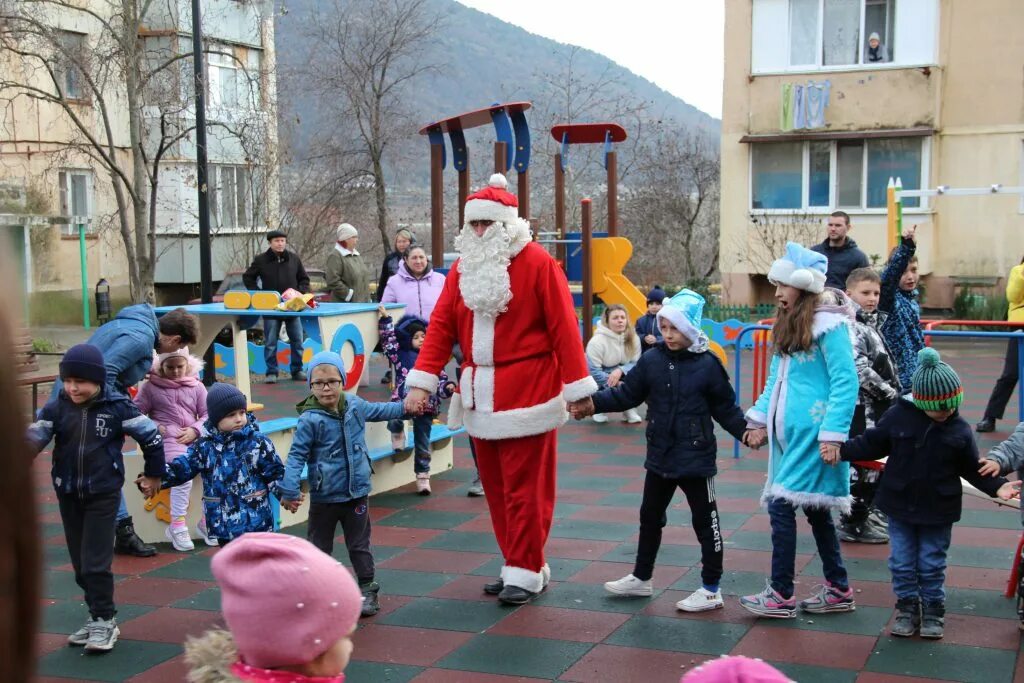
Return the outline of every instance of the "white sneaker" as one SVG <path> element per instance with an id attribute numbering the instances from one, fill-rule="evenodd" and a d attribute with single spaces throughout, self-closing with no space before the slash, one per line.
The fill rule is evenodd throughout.
<path id="1" fill-rule="evenodd" d="M 208 547 L 215 547 L 219 546 L 219 542 L 217 538 L 213 537 L 209 534 L 205 517 L 202 517 L 197 525 L 197 531 Z"/>
<path id="2" fill-rule="evenodd" d="M 183 525 L 175 528 L 172 524 L 165 529 L 165 535 L 172 543 L 174 549 L 182 552 L 186 552 L 194 550 L 194 544 L 190 537 L 187 526 Z"/>
<path id="3" fill-rule="evenodd" d="M 630 424 L 635 424 L 640 423 L 643 421 L 641 417 L 635 409 L 629 409 L 624 412 L 624 417 L 626 422 Z"/>
<path id="4" fill-rule="evenodd" d="M 653 595 L 653 586 L 651 580 L 643 581 L 638 579 L 630 574 L 616 581 L 607 582 L 603 585 L 607 591 L 612 594 L 628 596 L 649 596 Z"/>
<path id="5" fill-rule="evenodd" d="M 430 478 L 429 473 L 416 474 L 416 488 L 418 494 L 424 496 L 431 495 Z"/>
<path id="6" fill-rule="evenodd" d="M 700 612 L 723 608 L 724 604 L 720 590 L 714 593 L 707 591 L 703 587 L 699 588 L 688 597 L 676 603 L 677 610 L 689 612 Z"/>
<path id="7" fill-rule="evenodd" d="M 114 618 L 107 620 L 101 618 L 97 618 L 89 623 L 88 629 L 89 633 L 88 639 L 85 645 L 85 650 L 91 652 L 103 652 L 110 651 L 118 639 L 120 631 Z"/>
<path id="8" fill-rule="evenodd" d="M 594 414 L 591 419 L 596 423 L 607 423 L 608 419 L 607 415 L 603 414 Z"/>

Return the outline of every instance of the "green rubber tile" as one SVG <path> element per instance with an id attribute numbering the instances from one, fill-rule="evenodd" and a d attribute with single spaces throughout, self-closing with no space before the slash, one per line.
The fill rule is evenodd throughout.
<path id="1" fill-rule="evenodd" d="M 791 628 L 814 631 L 844 633 L 854 635 L 877 636 L 884 630 L 893 612 L 892 608 L 884 608 L 864 606 L 857 606 L 855 611 L 829 614 L 807 614 L 800 611 L 795 619 L 761 619 L 758 624 L 768 627 Z"/>
<path id="2" fill-rule="evenodd" d="M 603 585 L 562 582 L 551 586 L 530 604 L 540 606 L 631 614 L 635 614 L 646 608 L 654 597 L 633 597 L 613 596 L 603 589 Z M 661 591 L 655 590 L 655 596 Z"/>
<path id="3" fill-rule="evenodd" d="M 278 529 L 278 532 L 286 535 L 295 536 L 304 539 L 308 539 L 308 522 L 304 522 L 300 524 Z"/>
<path id="4" fill-rule="evenodd" d="M 738 571 L 726 571 L 720 582 L 720 588 L 724 595 L 738 596 L 754 594 L 764 590 L 767 576 L 761 573 Z M 701 587 L 702 583 L 699 571 L 694 570 L 689 572 L 668 588 L 670 589 L 691 592 Z"/>
<path id="5" fill-rule="evenodd" d="M 565 489 L 601 491 L 615 492 L 624 484 L 623 480 L 617 477 L 584 476 L 580 475 L 567 476 L 559 477 L 558 482 L 558 489 Z"/>
<path id="6" fill-rule="evenodd" d="M 504 565 L 504 559 L 499 556 L 487 562 L 470 572 L 470 575 L 477 576 L 492 577 L 496 577 L 500 576 L 501 570 Z M 555 576 L 554 571 L 551 575 Z"/>
<path id="7" fill-rule="evenodd" d="M 752 514 L 744 512 L 723 512 L 719 512 L 720 527 L 724 530 L 734 530 L 738 529 L 749 520 Z M 679 525 L 691 526 L 691 516 L 688 509 L 682 509 L 673 511 L 682 514 L 683 518 Z"/>
<path id="8" fill-rule="evenodd" d="M 572 476 L 580 470 L 580 464 L 576 463 L 571 463 L 559 462 L 556 467 L 556 473 L 559 480 L 560 480 L 566 477 Z"/>
<path id="9" fill-rule="evenodd" d="M 591 560 L 583 560 L 563 558 L 547 558 L 551 573 L 552 580 L 557 581 L 566 581 L 570 577 L 581 571 L 591 564 Z"/>
<path id="10" fill-rule="evenodd" d="M 749 624 L 736 624 L 707 620 L 660 617 L 637 615 L 624 624 L 604 641 L 608 644 L 680 652 L 698 653 L 716 655 L 729 653 L 749 629 Z"/>
<path id="11" fill-rule="evenodd" d="M 383 493 L 376 495 L 372 495 L 369 500 L 370 506 L 400 510 L 412 507 L 422 502 L 422 497 L 408 493 Z M 445 475 L 439 475 L 440 478 Z"/>
<path id="12" fill-rule="evenodd" d="M 490 553 L 495 554 L 500 552 L 493 533 L 487 532 L 473 532 L 451 531 L 444 534 L 440 534 L 422 543 L 419 547 L 429 549 L 451 550 L 456 551 Z"/>
<path id="13" fill-rule="evenodd" d="M 958 546 L 954 544 L 950 546 L 947 556 L 948 565 L 953 565 L 982 568 L 1007 569 L 1012 566 L 1015 549 L 1010 547 L 1002 548 L 967 546 Z"/>
<path id="14" fill-rule="evenodd" d="M 888 568 L 886 560 L 881 560 L 847 557 L 843 557 L 843 562 L 851 582 L 855 582 L 859 580 L 866 581 L 887 582 L 891 581 L 891 573 Z M 811 577 L 824 577 L 820 558 L 816 556 L 806 566 L 800 575 Z"/>
<path id="15" fill-rule="evenodd" d="M 923 641 L 917 638 L 909 639 L 880 638 L 865 667 L 866 671 L 957 681 L 963 683 L 993 683 L 997 681 L 1012 681 L 1017 652 L 985 648 L 963 646 L 946 643 Z"/>
<path id="16" fill-rule="evenodd" d="M 86 654 L 83 648 L 64 647 L 42 657 L 39 661 L 38 673 L 44 676 L 66 677 L 81 680 L 120 682 L 160 664 L 180 654 L 182 650 L 181 645 L 135 640 L 119 640 L 112 651 L 99 655 Z"/>
<path id="17" fill-rule="evenodd" d="M 858 672 L 845 669 L 841 669 L 798 664 L 773 662 L 769 661 L 769 663 L 794 681 L 826 681 L 830 683 L 856 683 Z M 765 622 L 770 620 L 761 620 Z"/>
<path id="18" fill-rule="evenodd" d="M 554 511 L 554 517 L 557 519 L 566 518 L 586 507 L 584 505 L 567 503 L 556 503 Z"/>
<path id="19" fill-rule="evenodd" d="M 424 670 L 422 667 L 385 663 L 360 661 L 352 659 L 345 670 L 345 680 L 349 683 L 407 683 Z"/>
<path id="20" fill-rule="evenodd" d="M 959 523 L 964 526 L 1017 530 L 1020 529 L 1021 521 L 1019 513 L 1015 510 L 984 510 L 964 509 Z"/>
<path id="21" fill-rule="evenodd" d="M 219 588 L 215 587 L 211 587 L 200 592 L 192 596 L 175 602 L 170 605 L 172 607 L 185 609 L 214 611 L 220 611 L 221 607 L 221 593 Z"/>
<path id="22" fill-rule="evenodd" d="M 73 571 L 49 570 L 45 570 L 43 584 L 40 597 L 52 599 L 65 600 L 82 596 L 84 591 L 76 584 Z"/>
<path id="23" fill-rule="evenodd" d="M 738 471 L 750 471 L 767 472 L 768 460 L 762 460 L 750 459 L 741 457 L 740 459 L 736 459 L 734 463 L 730 469 Z M 716 490 L 719 485 L 716 481 Z"/>
<path id="24" fill-rule="evenodd" d="M 39 525 L 39 531 L 41 538 L 45 539 L 54 536 L 63 534 L 63 525 L 58 522 L 56 523 L 43 523 Z"/>
<path id="25" fill-rule="evenodd" d="M 1017 619 L 1014 602 L 1003 597 L 1001 585 L 997 591 L 961 588 L 952 588 L 947 586 L 945 589 L 946 593 L 946 608 L 948 612 L 968 615 L 1010 619 Z"/>
<path id="26" fill-rule="evenodd" d="M 55 503 L 42 503 L 37 505 L 38 509 L 41 514 L 44 513 L 59 512 L 59 504 Z"/>
<path id="27" fill-rule="evenodd" d="M 554 521 L 550 536 L 558 538 L 563 538 L 610 541 L 623 541 L 636 533 L 636 523 L 625 524 L 569 519 L 563 519 Z"/>
<path id="28" fill-rule="evenodd" d="M 375 623 L 418 628 L 473 632 L 479 633 L 486 630 L 510 614 L 512 610 L 499 606 L 492 601 L 480 602 L 474 601 L 442 599 L 425 597 L 414 600 L 381 618 L 376 619 Z"/>
<path id="29" fill-rule="evenodd" d="M 42 546 L 43 554 L 43 563 L 46 568 L 51 568 L 66 565 L 70 566 L 71 560 L 67 550 L 66 545 L 60 544 L 55 545 L 51 544 L 45 544 Z"/>
<path id="30" fill-rule="evenodd" d="M 215 580 L 210 568 L 210 557 L 203 555 L 192 555 L 190 556 L 147 573 L 146 576 L 157 578 L 165 578 L 195 580 L 211 581 Z"/>
<path id="31" fill-rule="evenodd" d="M 69 634 L 81 627 L 89 616 L 88 610 L 84 602 L 72 601 L 60 601 L 53 604 L 42 606 L 42 623 L 40 630 L 45 633 Z M 116 617 L 119 623 L 123 623 L 156 609 L 151 606 L 128 604 L 118 604 Z"/>
<path id="32" fill-rule="evenodd" d="M 441 668 L 553 680 L 557 678 L 592 648 L 592 644 L 548 639 L 480 634 L 438 662 L 436 666 Z"/>
<path id="33" fill-rule="evenodd" d="M 428 594 L 455 579 L 458 575 L 427 572 L 423 572 L 377 568 L 375 572 L 375 579 L 381 586 L 381 594 L 387 594 L 413 596 L 423 596 Z"/>
<path id="34" fill-rule="evenodd" d="M 643 467 L 645 457 L 641 455 L 634 455 L 608 454 L 594 460 L 593 465 L 619 466 L 636 467 L 639 476 L 645 471 Z M 583 447 L 576 450 L 585 450 Z"/>
<path id="35" fill-rule="evenodd" d="M 668 544 L 662 544 L 658 551 L 657 560 L 658 565 L 689 567 L 700 561 L 701 551 L 699 546 L 692 546 Z M 636 560 L 637 544 L 632 541 L 621 545 L 612 551 L 599 558 L 604 561 L 613 562 L 632 563 Z"/>
<path id="36" fill-rule="evenodd" d="M 615 492 L 601 498 L 597 504 L 602 506 L 625 507 L 629 507 L 639 509 L 642 499 L 642 493 L 638 492 Z"/>
<path id="37" fill-rule="evenodd" d="M 753 531 L 735 531 L 726 540 L 726 555 L 729 547 L 751 550 L 772 551 L 771 535 L 769 532 Z M 797 533 L 796 553 L 801 554 L 812 554 L 816 552 L 816 544 L 809 530 L 805 533 Z M 804 530 L 801 526 L 798 531 L 803 532 Z"/>
<path id="38" fill-rule="evenodd" d="M 399 511 L 375 523 L 387 526 L 397 526 L 411 528 L 423 528 L 447 530 L 476 518 L 477 514 L 408 508 Z"/>
<path id="39" fill-rule="evenodd" d="M 476 470 L 472 468 L 461 468 L 457 469 L 453 468 L 437 475 L 432 474 L 431 478 L 449 481 L 468 482 L 472 482 L 476 476 Z"/>
<path id="40" fill-rule="evenodd" d="M 763 485 L 757 484 L 730 482 L 724 482 L 716 479 L 715 486 L 715 493 L 717 498 L 738 498 L 759 499 L 763 491 Z"/>

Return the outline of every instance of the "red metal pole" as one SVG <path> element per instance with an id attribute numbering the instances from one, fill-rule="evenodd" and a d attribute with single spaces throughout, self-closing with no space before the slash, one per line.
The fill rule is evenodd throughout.
<path id="1" fill-rule="evenodd" d="M 457 229 L 461 230 L 465 223 L 464 217 L 466 200 L 469 194 L 470 180 L 470 161 L 467 154 L 465 162 L 465 166 L 464 170 L 458 172 L 458 196 L 459 224 Z"/>
<path id="2" fill-rule="evenodd" d="M 590 198 L 583 198 L 581 202 L 582 223 L 581 227 L 582 235 L 582 294 L 583 324 L 583 343 L 587 344 L 592 336 L 593 300 L 592 266 L 591 259 L 592 231 L 591 202 Z"/>
<path id="3" fill-rule="evenodd" d="M 609 151 L 606 158 L 607 172 L 607 207 L 608 215 L 607 230 L 608 236 L 613 237 L 617 236 L 617 230 L 618 226 L 617 217 L 617 160 L 615 151 Z"/>
<path id="4" fill-rule="evenodd" d="M 554 219 L 558 242 L 556 246 L 556 259 L 563 263 L 563 268 L 567 268 L 567 251 L 566 246 L 563 242 L 566 238 L 565 184 L 564 173 L 562 169 L 562 157 L 560 153 L 556 153 L 554 157 L 554 190 L 555 212 Z"/>
<path id="5" fill-rule="evenodd" d="M 500 173 L 504 174 L 506 169 L 507 150 L 505 142 L 496 141 L 494 144 L 494 173 Z"/>
<path id="6" fill-rule="evenodd" d="M 444 147 L 439 144 L 431 144 L 431 174 L 430 178 L 431 200 L 431 256 L 433 263 L 436 267 L 444 267 L 444 235 L 443 212 L 444 199 L 443 188 L 443 165 Z"/>
<path id="7" fill-rule="evenodd" d="M 518 173 L 518 216 L 529 221 L 530 215 L 530 196 L 529 173 L 528 169 Z"/>

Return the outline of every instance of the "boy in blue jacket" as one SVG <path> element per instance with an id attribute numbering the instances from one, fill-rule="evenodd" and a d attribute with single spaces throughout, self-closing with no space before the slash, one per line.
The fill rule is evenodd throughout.
<path id="1" fill-rule="evenodd" d="M 962 477 L 989 496 L 1005 499 L 1020 496 L 1017 487 L 1000 477 L 988 477 L 979 472 L 978 450 L 969 424 L 956 412 L 963 399 L 963 389 L 959 378 L 934 349 L 925 348 L 918 355 L 917 368 L 912 377 L 912 402 L 905 398 L 886 412 L 874 427 L 842 445 L 839 456 L 844 461 L 876 460 L 888 456 L 885 472 L 875 499 L 878 508 L 888 516 L 890 543 L 889 565 L 896 602 L 897 615 L 890 632 L 892 636 L 909 637 L 920 630 L 921 638 L 942 638 L 944 630 L 944 584 L 947 554 L 953 524 L 960 520 L 962 509 Z M 822 458 L 832 465 L 838 460 L 822 450 Z"/>
<path id="2" fill-rule="evenodd" d="M 371 471 L 368 448 L 365 439 L 365 423 L 400 419 L 405 415 L 402 402 L 370 403 L 356 396 L 343 394 L 345 371 L 343 361 L 337 353 L 325 351 L 317 354 L 310 361 L 307 375 L 312 394 L 296 406 L 300 415 L 285 468 L 281 489 L 282 506 L 294 512 L 302 502 L 301 483 L 302 470 L 306 467 L 311 499 L 308 524 L 308 540 L 326 553 L 331 555 L 337 526 L 340 522 L 353 570 L 363 595 L 362 616 L 372 616 L 379 611 L 378 594 L 381 586 L 375 581 L 375 569 L 370 542 L 371 528 L 368 504 Z"/>
<path id="3" fill-rule="evenodd" d="M 642 353 L 646 352 L 655 346 L 658 342 L 662 341 L 657 315 L 662 307 L 666 294 L 660 286 L 656 285 L 647 295 L 647 313 L 636 320 L 635 330 L 640 340 Z"/>
<path id="4" fill-rule="evenodd" d="M 45 405 L 28 431 L 28 438 L 37 453 L 55 438 L 51 474 L 76 582 L 83 589 L 90 616 L 85 625 L 69 636 L 68 642 L 94 653 L 112 650 L 120 633 L 115 620 L 114 585 L 111 567 L 114 551 L 115 520 L 124 482 L 124 463 L 122 453 L 126 434 L 141 444 L 147 474 L 158 477 L 164 469 L 163 445 L 157 426 L 140 412 L 132 401 L 106 384 L 106 371 L 103 354 L 98 347 L 80 343 L 68 350 L 60 363 L 61 391 Z"/>
<path id="5" fill-rule="evenodd" d="M 897 367 L 900 382 L 904 390 L 911 386 L 911 379 L 917 366 L 917 354 L 926 346 L 920 324 L 920 305 L 917 299 L 919 282 L 918 263 L 916 255 L 916 224 L 904 229 L 900 243 L 893 252 L 881 275 L 881 293 L 877 309 L 888 315 L 881 324 L 881 334 Z"/>
<path id="6" fill-rule="evenodd" d="M 693 527 L 702 548 L 702 587 L 676 605 L 680 611 L 701 612 L 724 607 L 719 585 L 723 570 L 723 544 L 714 490 L 717 448 L 713 419 L 737 439 L 745 438 L 746 422 L 724 368 L 716 355 L 708 352 L 708 340 L 700 330 L 704 300 L 698 293 L 684 289 L 666 302 L 656 315 L 663 340 L 646 353 L 616 387 L 606 389 L 569 408 L 577 420 L 597 412 L 621 412 L 647 402 L 647 471 L 641 508 L 638 551 L 633 573 L 604 585 L 610 593 L 628 596 L 649 596 L 653 594 L 652 576 L 668 508 L 677 487 L 683 490 L 691 510 Z"/>

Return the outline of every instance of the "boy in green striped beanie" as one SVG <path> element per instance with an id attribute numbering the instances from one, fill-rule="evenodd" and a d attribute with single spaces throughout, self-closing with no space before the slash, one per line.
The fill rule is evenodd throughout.
<path id="1" fill-rule="evenodd" d="M 944 422 L 957 411 L 963 400 L 963 387 L 960 379 L 951 366 L 941 360 L 940 354 L 934 348 L 924 348 L 918 354 L 918 366 L 912 376 L 912 395 L 914 404 L 936 422 Z"/>

